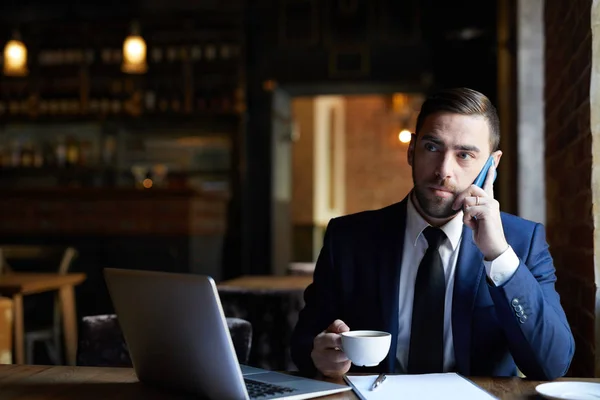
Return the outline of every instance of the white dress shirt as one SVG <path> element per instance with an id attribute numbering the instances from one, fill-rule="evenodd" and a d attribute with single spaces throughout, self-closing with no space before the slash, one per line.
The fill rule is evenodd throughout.
<path id="1" fill-rule="evenodd" d="M 407 369 L 410 342 L 414 289 L 418 268 L 428 246 L 427 240 L 422 233 L 429 225 L 421 216 L 414 207 L 411 196 L 409 196 L 407 211 L 401 270 L 399 284 L 399 325 L 396 356 L 399 363 L 399 372 L 406 373 Z M 462 239 L 463 223 L 463 214 L 461 210 L 451 221 L 440 227 L 448 238 L 440 247 L 439 251 L 444 268 L 446 284 L 443 339 L 444 343 L 444 353 L 443 368 L 445 372 L 453 370 L 455 361 L 454 353 L 451 315 L 456 264 Z M 510 246 L 505 252 L 493 261 L 484 261 L 486 273 L 495 285 L 500 286 L 510 279 L 516 271 L 520 261 Z"/>

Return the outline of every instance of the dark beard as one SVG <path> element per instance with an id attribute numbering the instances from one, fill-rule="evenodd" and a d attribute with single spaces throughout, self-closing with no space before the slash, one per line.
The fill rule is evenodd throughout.
<path id="1" fill-rule="evenodd" d="M 437 219 L 446 219 L 455 216 L 461 210 L 454 210 L 452 206 L 456 197 L 448 198 L 442 198 L 432 195 L 427 188 L 415 185 L 414 190 L 415 195 L 421 209 L 427 216 Z"/>
<path id="2" fill-rule="evenodd" d="M 452 198 L 446 199 L 435 196 L 425 187 L 416 184 L 415 174 L 416 162 L 412 169 L 412 175 L 415 195 L 421 209 L 429 217 L 437 219 L 446 219 L 455 216 L 460 210 L 454 210 L 452 206 L 456 198 L 456 194 Z M 443 181 L 441 182 L 437 182 L 434 184 L 441 186 L 445 186 Z"/>

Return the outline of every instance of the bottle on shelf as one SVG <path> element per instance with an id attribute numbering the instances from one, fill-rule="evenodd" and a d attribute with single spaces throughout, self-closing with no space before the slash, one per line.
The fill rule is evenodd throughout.
<path id="1" fill-rule="evenodd" d="M 93 150 L 92 145 L 89 140 L 83 140 L 80 145 L 79 162 L 79 164 L 83 166 L 87 166 L 94 163 L 92 152 Z"/>
<path id="2" fill-rule="evenodd" d="M 46 141 L 42 143 L 41 148 L 42 149 L 43 161 L 44 165 L 49 166 L 56 166 L 56 153 L 51 145 L 52 144 Z"/>
<path id="3" fill-rule="evenodd" d="M 41 168 L 44 164 L 44 159 L 42 147 L 38 144 L 36 144 L 34 148 L 33 157 L 33 166 L 37 168 Z"/>
<path id="4" fill-rule="evenodd" d="M 8 148 L 4 146 L 0 145 L 0 168 L 4 168 L 10 166 L 10 153 Z"/>
<path id="5" fill-rule="evenodd" d="M 70 137 L 67 140 L 66 157 L 67 165 L 73 166 L 79 164 L 80 158 L 80 149 L 79 144 L 74 138 Z"/>
<path id="6" fill-rule="evenodd" d="M 21 144 L 20 140 L 14 139 L 16 140 L 12 140 L 10 148 L 10 165 L 15 168 L 20 166 L 21 162 Z"/>
<path id="7" fill-rule="evenodd" d="M 106 166 L 114 166 L 115 161 L 116 149 L 117 144 L 114 135 L 108 135 L 105 139 L 103 149 L 103 161 Z"/>
<path id="8" fill-rule="evenodd" d="M 33 166 L 34 164 L 34 154 L 33 143 L 29 140 L 27 140 L 23 146 L 21 151 L 21 155 L 20 166 L 25 168 L 29 168 Z"/>
<path id="9" fill-rule="evenodd" d="M 66 166 L 66 162 L 67 148 L 64 137 L 63 136 L 59 136 L 58 141 L 56 147 L 56 162 L 57 166 L 62 167 Z"/>

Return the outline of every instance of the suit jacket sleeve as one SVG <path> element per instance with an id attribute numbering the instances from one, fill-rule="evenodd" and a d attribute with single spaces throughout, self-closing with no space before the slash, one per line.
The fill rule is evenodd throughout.
<path id="1" fill-rule="evenodd" d="M 535 225 L 527 260 L 521 260 L 516 272 L 506 283 L 497 287 L 491 284 L 489 288 L 491 296 L 496 306 L 497 313 L 506 336 L 510 350 L 518 367 L 528 378 L 550 380 L 562 376 L 567 372 L 575 350 L 574 339 L 555 288 L 556 277 L 552 259 L 545 238 L 545 229 L 540 223 Z"/>
<path id="2" fill-rule="evenodd" d="M 339 301 L 338 290 L 341 281 L 336 278 L 336 272 L 332 248 L 334 219 L 329 223 L 324 236 L 324 243 L 316 264 L 313 281 L 306 289 L 304 295 L 305 306 L 299 314 L 299 318 L 293 333 L 291 343 L 291 353 L 292 359 L 300 371 L 307 375 L 315 375 L 317 371 L 312 361 L 311 355 L 314 337 L 325 330 L 339 315 L 338 305 Z"/>

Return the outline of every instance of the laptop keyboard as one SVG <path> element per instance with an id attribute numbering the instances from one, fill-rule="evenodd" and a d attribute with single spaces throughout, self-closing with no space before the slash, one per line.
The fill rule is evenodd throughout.
<path id="1" fill-rule="evenodd" d="M 250 399 L 279 395 L 285 395 L 293 392 L 297 390 L 295 389 L 266 383 L 252 380 L 244 377 L 244 379 Z"/>

